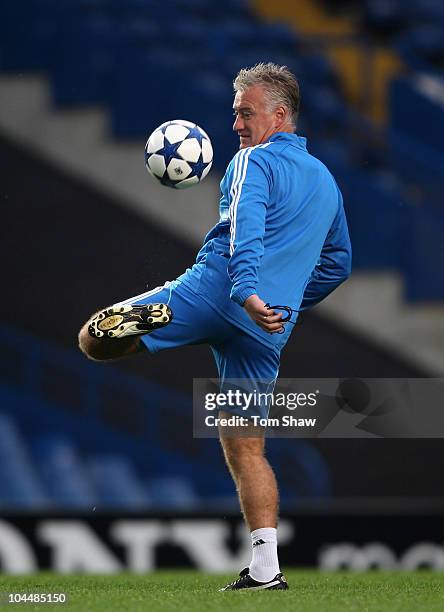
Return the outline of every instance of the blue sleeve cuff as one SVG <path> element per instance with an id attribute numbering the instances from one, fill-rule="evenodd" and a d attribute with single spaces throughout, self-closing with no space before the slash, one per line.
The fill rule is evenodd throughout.
<path id="1" fill-rule="evenodd" d="M 256 289 L 252 287 L 241 287 L 231 291 L 230 298 L 242 307 L 247 298 L 252 295 L 256 294 Z"/>

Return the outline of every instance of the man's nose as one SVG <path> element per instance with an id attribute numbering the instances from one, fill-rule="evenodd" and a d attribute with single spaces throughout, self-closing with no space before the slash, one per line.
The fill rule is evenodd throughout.
<path id="1" fill-rule="evenodd" d="M 240 117 L 241 116 L 237 115 L 234 122 L 233 126 L 233 130 L 236 131 L 240 131 L 242 130 L 244 126 L 244 122 L 243 121 Z"/>

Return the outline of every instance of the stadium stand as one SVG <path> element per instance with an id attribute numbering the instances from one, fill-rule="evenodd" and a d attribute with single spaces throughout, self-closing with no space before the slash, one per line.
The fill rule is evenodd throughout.
<path id="1" fill-rule="evenodd" d="M 157 509 L 236 508 L 236 499 L 216 440 L 194 439 L 192 446 L 182 432 L 191 429 L 191 400 L 188 395 L 113 369 L 112 376 L 72 351 L 65 350 L 3 325 L 0 330 L 0 345 L 5 356 L 0 385 L 0 504 L 1 509 L 33 508 L 64 510 L 118 509 L 122 510 Z M 269 450 L 275 465 L 283 473 L 282 503 L 293 507 L 304 497 L 328 499 L 330 492 L 330 476 L 324 460 L 316 449 L 304 441 L 283 440 Z M 298 472 L 297 480 L 287 472 L 289 465 Z"/>
<path id="2" fill-rule="evenodd" d="M 333 167 L 345 192 L 352 235 L 364 226 L 369 239 L 355 245 L 355 268 L 396 268 L 406 279 L 406 299 L 419 301 L 444 299 L 444 283 L 432 282 L 440 275 L 437 238 L 424 244 L 416 235 L 418 228 L 428 224 L 429 209 L 434 208 L 433 223 L 444 229 L 440 190 L 443 167 L 440 126 L 444 125 L 444 102 L 432 77 L 438 75 L 443 59 L 442 13 L 440 3 L 415 1 L 400 3 L 366 2 L 360 10 L 361 29 L 353 35 L 377 33 L 384 28 L 394 32 L 388 39 L 409 70 L 391 82 L 388 127 L 378 128 L 345 103 L 341 80 L 327 47 L 312 43 L 317 31 L 289 8 L 288 23 L 302 23 L 300 32 L 281 22 L 263 22 L 254 13 L 254 3 L 232 0 L 223 12 L 215 4 L 194 0 L 190 4 L 171 0 L 168 15 L 158 2 L 95 0 L 59 3 L 49 0 L 43 3 L 31 2 L 28 11 L 18 19 L 19 5 L 7 2 L 1 10 L 0 70 L 43 70 L 49 75 L 53 104 L 60 109 L 84 105 L 106 105 L 110 111 L 112 133 L 119 139 L 145 137 L 153 125 L 162 123 L 165 117 L 196 117 L 204 127 L 209 125 L 216 148 L 215 164 L 222 171 L 235 148 L 235 138 L 225 126 L 225 119 L 231 112 L 230 78 L 240 66 L 266 59 L 288 64 L 304 83 L 302 131 L 310 138 L 312 150 Z M 420 286 L 412 287 L 413 272 L 405 245 L 416 244 L 425 277 Z M 375 259 L 372 237 L 382 225 L 386 232 Z M 341 30 L 350 36 L 350 27 Z M 20 37 L 18 28 L 28 34 Z M 389 147 L 380 147 L 388 139 Z"/>
<path id="3" fill-rule="evenodd" d="M 283 23 L 267 21 L 256 3 L 237 0 L 216 3 L 203 0 L 170 0 L 168 11 L 157 0 L 28 0 L 26 12 L 20 3 L 7 2 L 0 5 L 0 71 L 14 74 L 36 70 L 48 77 L 54 110 L 96 105 L 107 108 L 112 136 L 121 142 L 144 137 L 167 117 L 196 118 L 203 127 L 211 126 L 211 136 L 216 146 L 215 165 L 222 171 L 237 144 L 225 123 L 231 112 L 231 77 L 241 66 L 263 60 L 286 63 L 303 82 L 301 131 L 310 138 L 311 150 L 331 167 L 344 192 L 351 233 L 361 237 L 354 245 L 355 270 L 396 270 L 404 278 L 405 298 L 413 303 L 444 300 L 442 276 L 444 217 L 442 202 L 444 99 L 441 88 L 444 47 L 442 2 L 431 0 L 349 2 L 359 17 L 352 28 L 335 17 L 333 31 L 335 37 L 373 36 L 384 43 L 404 68 L 390 84 L 386 125 L 377 126 L 361 113 L 358 104 L 347 104 L 348 88 L 323 36 L 330 21 L 326 18 L 320 31 L 310 30 L 310 19 L 285 19 Z M 213 441 L 195 440 L 192 449 L 185 446 L 160 409 L 166 403 L 184 427 L 190 401 L 188 395 L 117 372 L 118 388 L 93 365 L 19 331 L 2 328 L 2 344 L 9 352 L 4 364 L 6 376 L 0 387 L 3 410 L 0 416 L 0 503 L 2 507 L 40 507 L 89 509 L 98 506 L 130 509 L 236 505 L 229 476 Z M 283 476 L 282 504 L 294 505 L 303 497 L 329 497 L 333 483 L 321 454 L 309 443 L 282 443 L 270 452 Z M 148 428 L 143 397 L 149 396 L 153 407 Z M 329 11 L 338 3 L 324 2 Z"/>

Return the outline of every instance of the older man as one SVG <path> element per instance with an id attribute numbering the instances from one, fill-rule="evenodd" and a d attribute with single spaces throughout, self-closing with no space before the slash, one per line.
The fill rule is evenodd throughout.
<path id="1" fill-rule="evenodd" d="M 328 168 L 307 152 L 305 139 L 295 134 L 299 105 L 299 89 L 296 77 L 284 66 L 263 63 L 240 71 L 234 82 L 234 129 L 240 137 L 240 149 L 231 161 L 221 182 L 220 220 L 206 237 L 194 266 L 175 281 L 97 312 L 82 328 L 79 338 L 81 350 L 91 359 L 108 360 L 146 349 L 151 353 L 187 344 L 206 343 L 210 345 L 218 367 L 221 385 L 232 379 L 274 384 L 278 375 L 281 351 L 290 336 L 298 312 L 317 304 L 350 275 L 351 251 L 341 194 Z M 274 474 L 264 455 L 264 437 L 251 429 L 251 435 L 234 436 L 222 428 L 220 435 L 226 460 L 236 485 L 243 514 L 252 537 L 252 557 L 250 566 L 241 572 L 240 577 L 222 590 L 255 589 L 284 589 L 289 588 L 279 568 L 276 533 L 278 509 L 278 490 Z M 240 406 L 219 412 L 221 417 L 245 413 Z M 263 417 L 267 412 L 266 406 L 258 410 Z"/>

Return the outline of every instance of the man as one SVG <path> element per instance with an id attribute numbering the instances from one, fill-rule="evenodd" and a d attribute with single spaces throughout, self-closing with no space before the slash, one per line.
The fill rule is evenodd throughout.
<path id="1" fill-rule="evenodd" d="M 294 133 L 299 107 L 299 88 L 296 79 L 286 67 L 263 63 L 241 70 L 234 81 L 234 129 L 240 137 L 240 149 L 229 165 L 221 184 L 220 221 L 207 235 L 194 266 L 173 282 L 110 307 L 95 314 L 79 333 L 80 347 L 88 357 L 98 360 L 111 359 L 145 349 L 152 353 L 172 347 L 207 342 L 213 350 L 222 386 L 228 379 L 259 380 L 274 383 L 278 375 L 281 350 L 289 337 L 297 312 L 316 305 L 350 275 L 351 250 L 341 195 L 333 178 L 325 166 L 307 152 L 305 140 Z M 276 535 L 278 504 L 278 490 L 273 472 L 264 456 L 264 437 L 252 432 L 250 437 L 231 436 L 221 429 L 220 436 L 227 463 L 236 485 L 242 510 L 252 538 L 252 559 L 249 567 L 242 571 L 239 578 L 222 590 L 253 589 L 288 589 L 279 567 Z M 222 418 L 240 410 L 220 411 Z"/>

